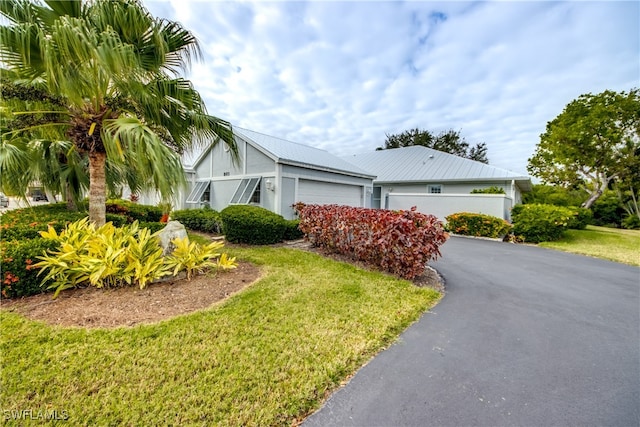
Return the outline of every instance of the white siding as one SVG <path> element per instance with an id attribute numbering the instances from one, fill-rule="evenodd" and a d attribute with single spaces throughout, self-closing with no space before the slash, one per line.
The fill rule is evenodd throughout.
<path id="1" fill-rule="evenodd" d="M 484 194 L 470 194 L 466 195 L 448 194 L 422 194 L 390 193 L 388 199 L 388 209 L 395 210 L 407 210 L 416 205 L 418 211 L 427 214 L 432 214 L 442 221 L 446 221 L 445 217 L 454 213 L 463 212 L 480 213 L 510 220 L 510 211 L 513 204 L 512 199 L 504 195 Z"/>
<path id="2" fill-rule="evenodd" d="M 297 201 L 301 201 L 305 203 L 314 204 L 335 204 L 362 207 L 363 196 L 362 195 L 363 187 L 357 186 L 323 182 L 303 179 L 299 179 L 298 186 Z"/>

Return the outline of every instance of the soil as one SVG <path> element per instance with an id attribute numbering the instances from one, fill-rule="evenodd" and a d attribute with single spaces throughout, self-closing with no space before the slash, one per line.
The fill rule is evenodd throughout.
<path id="1" fill-rule="evenodd" d="M 128 327 L 140 324 L 153 323 L 180 315 L 204 309 L 245 288 L 260 278 L 261 272 L 259 268 L 251 263 L 239 261 L 237 269 L 219 272 L 214 275 L 201 275 L 189 279 L 179 278 L 151 284 L 142 290 L 136 287 L 126 287 L 111 289 L 81 288 L 62 291 L 56 299 L 52 299 L 52 294 L 42 294 L 14 300 L 2 300 L 2 309 L 17 312 L 29 318 L 51 324 L 69 327 L 100 328 Z M 413 281 L 418 286 L 431 287 L 444 293 L 444 282 L 434 269 L 427 267 L 424 274 Z M 368 267 L 335 254 L 329 254 L 302 241 L 284 243 L 280 246 L 312 251 L 334 259 L 353 263 L 363 268 Z"/>

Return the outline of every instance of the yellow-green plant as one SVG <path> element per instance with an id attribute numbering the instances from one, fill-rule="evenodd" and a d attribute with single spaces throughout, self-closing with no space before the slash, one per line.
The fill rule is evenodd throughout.
<path id="1" fill-rule="evenodd" d="M 176 238 L 171 242 L 176 246 L 171 255 L 165 260 L 168 267 L 173 269 L 174 276 L 180 271 L 184 270 L 190 280 L 194 272 L 201 272 L 208 268 L 221 269 L 232 269 L 237 267 L 236 258 L 230 258 L 226 255 L 219 252 L 225 245 L 221 242 L 213 242 L 206 245 L 199 245 L 194 242 L 189 242 L 188 236 L 183 238 Z"/>
<path id="2" fill-rule="evenodd" d="M 46 232 L 41 232 L 42 237 L 55 240 L 60 242 L 60 249 L 46 254 L 36 266 L 42 268 L 41 273 L 47 272 L 44 280 L 52 279 L 54 283 L 48 287 L 56 289 L 54 297 L 61 291 L 85 283 L 99 288 L 135 284 L 143 288 L 151 281 L 171 273 L 164 263 L 162 256 L 162 250 L 155 235 L 151 234 L 147 228 L 139 228 L 137 221 L 130 225 L 122 227 L 114 227 L 112 223 L 108 223 L 98 228 L 86 218 L 68 225 L 59 235 L 51 226 Z"/>

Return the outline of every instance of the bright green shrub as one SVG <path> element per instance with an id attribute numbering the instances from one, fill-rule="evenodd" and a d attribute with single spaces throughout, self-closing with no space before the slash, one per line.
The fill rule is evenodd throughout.
<path id="1" fill-rule="evenodd" d="M 288 241 L 301 239 L 304 237 L 304 233 L 299 229 L 300 220 L 285 220 L 285 230 L 283 240 Z"/>
<path id="2" fill-rule="evenodd" d="M 3 298 L 12 298 L 28 296 L 44 292 L 45 288 L 41 286 L 42 281 L 42 277 L 38 277 L 39 269 L 35 266 L 40 256 L 44 255 L 46 250 L 53 250 L 59 247 L 58 243 L 52 240 L 38 238 L 23 240 L 0 240 L 0 256 L 2 276 L 1 294 Z M 44 286 L 50 285 L 51 281 L 45 281 Z"/>
<path id="3" fill-rule="evenodd" d="M 247 205 L 231 205 L 224 209 L 220 212 L 223 225 L 223 231 L 227 240 L 231 242 L 253 244 L 259 245 L 276 243 L 282 241 L 285 233 L 286 223 L 283 217 L 268 210 L 257 206 Z"/>
<path id="4" fill-rule="evenodd" d="M 164 228 L 166 225 L 165 223 L 157 222 L 139 222 L 139 227 L 142 228 L 147 228 L 152 234 L 156 233 Z"/>
<path id="5" fill-rule="evenodd" d="M 75 212 L 67 211 L 66 204 L 62 203 L 57 203 L 13 210 L 3 213 L 1 218 L 2 224 L 0 228 L 0 238 L 3 240 L 11 240 L 15 239 L 20 240 L 38 238 L 40 237 L 39 232 L 47 230 L 49 225 L 53 226 L 58 231 L 62 230 L 68 223 L 76 221 L 86 216 L 87 212 Z"/>
<path id="6" fill-rule="evenodd" d="M 511 226 L 508 222 L 500 218 L 488 215 L 474 213 L 463 212 L 452 214 L 446 217 L 448 230 L 457 234 L 480 237 L 501 238 L 510 232 Z"/>
<path id="7" fill-rule="evenodd" d="M 495 186 L 491 186 L 491 187 L 480 189 L 473 189 L 470 194 L 506 194 L 504 189 L 501 187 Z"/>
<path id="8" fill-rule="evenodd" d="M 200 209 L 189 209 L 173 211 L 171 214 L 171 219 L 178 221 L 184 225 L 187 229 L 209 233 L 222 233 L 222 218 L 218 212 L 208 207 Z"/>
<path id="9" fill-rule="evenodd" d="M 525 205 L 516 205 L 512 209 L 513 234 L 518 238 L 522 238 L 525 242 L 536 243 L 557 240 L 561 238 L 569 223 L 574 216 L 574 212 L 570 209 L 558 206 L 539 204 L 529 204 Z"/>

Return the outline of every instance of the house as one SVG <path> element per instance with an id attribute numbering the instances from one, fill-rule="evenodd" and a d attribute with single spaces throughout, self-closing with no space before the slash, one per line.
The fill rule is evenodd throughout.
<path id="1" fill-rule="evenodd" d="M 376 176 L 373 185 L 370 206 L 374 208 L 401 209 L 409 209 L 415 205 L 421 212 L 433 214 L 443 221 L 448 214 L 462 211 L 488 214 L 510 220 L 510 211 L 512 206 L 522 202 L 522 192 L 531 191 L 531 179 L 527 176 L 422 146 L 402 147 L 343 157 L 343 159 Z M 503 188 L 506 194 L 470 194 L 473 189 L 483 189 L 496 186 Z"/>
<path id="2" fill-rule="evenodd" d="M 212 144 L 202 151 L 186 170 L 190 188 L 182 207 L 190 208 L 209 206 L 215 210 L 221 210 L 231 204 L 251 204 L 263 207 L 290 219 L 294 217 L 293 204 L 297 202 L 324 204 L 337 204 L 364 207 L 370 202 L 374 175 L 324 150 L 293 142 L 233 126 L 234 137 L 239 150 L 240 162 L 234 163 L 228 147 L 223 141 L 216 145 Z"/>

